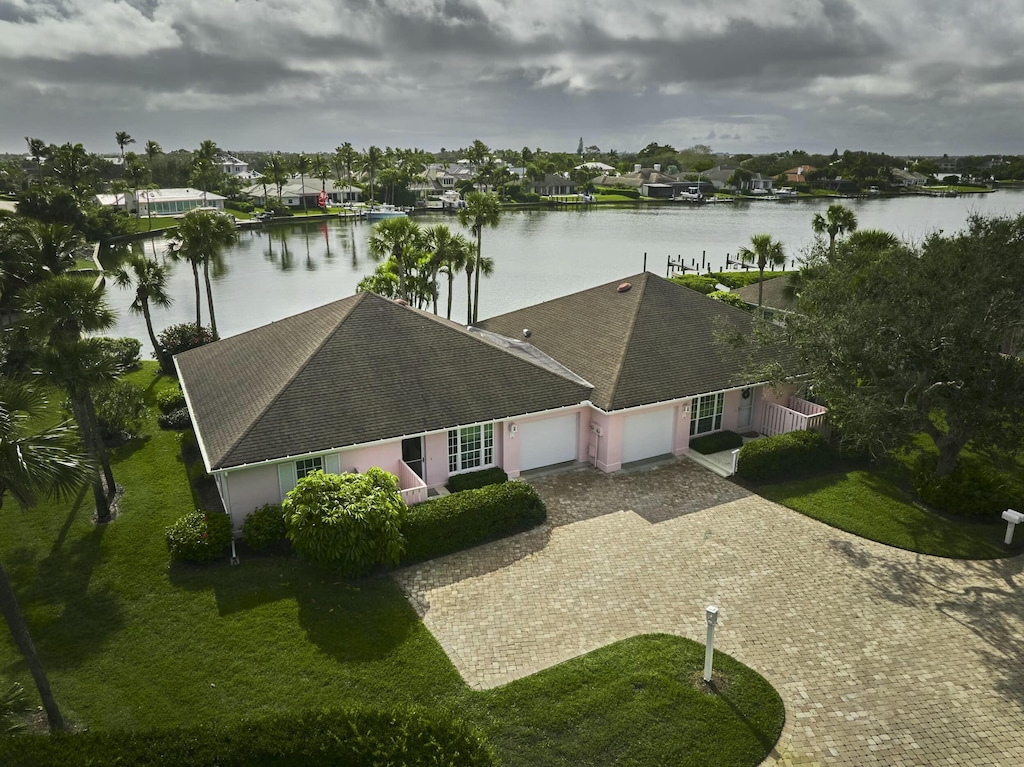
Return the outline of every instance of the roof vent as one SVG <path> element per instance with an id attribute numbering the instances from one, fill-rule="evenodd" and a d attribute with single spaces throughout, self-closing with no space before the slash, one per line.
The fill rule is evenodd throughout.
<path id="1" fill-rule="evenodd" d="M 530 330 L 531 329 L 525 328 L 522 332 L 524 338 L 530 338 L 532 334 Z"/>
<path id="2" fill-rule="evenodd" d="M 622 282 L 616 289 L 618 293 L 624 293 L 629 291 L 632 287 L 631 283 L 627 282 Z"/>
<path id="3" fill-rule="evenodd" d="M 402 298 L 399 298 L 395 299 L 395 303 L 396 303 L 403 306 L 407 306 L 410 304 L 409 303 L 406 299 Z"/>

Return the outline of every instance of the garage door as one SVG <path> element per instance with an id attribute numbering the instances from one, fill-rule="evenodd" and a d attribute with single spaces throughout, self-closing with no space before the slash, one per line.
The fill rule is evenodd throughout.
<path id="1" fill-rule="evenodd" d="M 652 457 L 671 453 L 673 436 L 674 408 L 668 408 L 632 414 L 626 417 L 624 423 L 622 463 L 627 463 Z"/>
<path id="2" fill-rule="evenodd" d="M 569 461 L 575 461 L 577 457 L 578 421 L 578 414 L 574 413 L 567 415 L 519 424 L 518 437 L 520 441 L 520 470 L 524 471 Z"/>

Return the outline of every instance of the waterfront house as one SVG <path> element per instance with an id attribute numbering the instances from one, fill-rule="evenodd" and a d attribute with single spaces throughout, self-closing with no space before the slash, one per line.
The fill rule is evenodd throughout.
<path id="1" fill-rule="evenodd" d="M 176 356 L 175 360 L 204 461 L 237 528 L 256 506 L 281 500 L 306 472 L 362 471 L 376 465 L 397 475 L 403 498 L 410 504 L 421 501 L 453 475 L 492 466 L 502 467 L 510 477 L 546 467 L 587 462 L 608 473 L 634 461 L 688 452 L 690 438 L 726 429 L 770 433 L 811 426 L 823 409 L 769 390 L 746 374 L 748 358 L 717 341 L 720 332 L 751 333 L 751 315 L 647 272 L 486 320 L 470 328 L 370 293 L 359 294 Z M 761 362 L 787 350 L 759 351 Z"/>
<path id="2" fill-rule="evenodd" d="M 126 209 L 133 214 L 137 211 L 139 216 L 173 216 L 185 213 L 196 208 L 215 208 L 222 211 L 227 198 L 221 195 L 194 188 L 131 189 L 119 194 L 97 194 L 96 199 L 102 205 L 115 205 Z"/>

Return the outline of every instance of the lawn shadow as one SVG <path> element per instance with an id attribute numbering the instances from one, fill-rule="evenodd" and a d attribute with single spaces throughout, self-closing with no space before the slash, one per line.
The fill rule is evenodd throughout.
<path id="1" fill-rule="evenodd" d="M 196 565 L 173 563 L 169 570 L 170 583 L 190 591 L 213 590 L 219 615 L 226 616 L 256 609 L 281 600 L 293 601 L 298 606 L 298 626 L 319 649 L 341 662 L 362 662 L 380 659 L 402 644 L 419 623 L 419 619 L 393 582 L 385 577 L 377 576 L 360 579 L 346 579 L 320 571 L 293 557 L 243 558 L 238 566 L 230 566 L 225 559 L 210 564 Z"/>

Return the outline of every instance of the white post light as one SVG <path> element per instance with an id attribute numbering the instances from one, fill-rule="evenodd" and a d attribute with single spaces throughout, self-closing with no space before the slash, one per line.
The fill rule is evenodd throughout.
<path id="1" fill-rule="evenodd" d="M 1003 520 L 1007 521 L 1007 529 L 1004 541 L 1005 545 L 1011 545 L 1015 527 L 1019 523 L 1024 522 L 1024 513 L 1018 512 L 1012 509 L 1008 509 L 1001 514 Z"/>
<path id="2" fill-rule="evenodd" d="M 707 628 L 705 661 L 703 678 L 705 682 L 710 682 L 712 678 L 714 633 L 718 617 L 718 606 L 706 606 L 706 618 Z"/>

